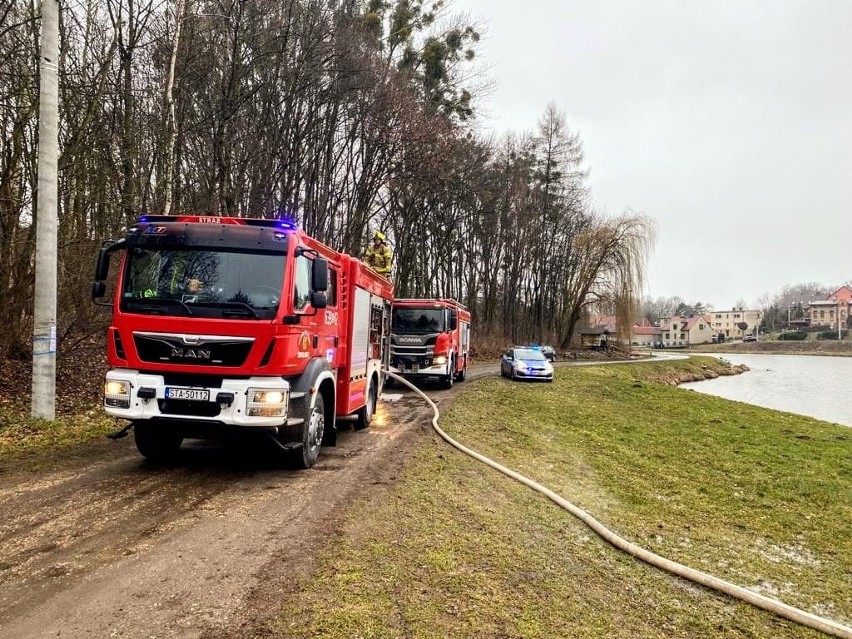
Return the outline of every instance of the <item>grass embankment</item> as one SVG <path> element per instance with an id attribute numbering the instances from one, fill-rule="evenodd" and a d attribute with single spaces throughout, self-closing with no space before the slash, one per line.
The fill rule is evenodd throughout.
<path id="1" fill-rule="evenodd" d="M 74 412 L 57 416 L 56 421 L 34 419 L 20 410 L 0 406 L 0 465 L 13 461 L 38 467 L 50 459 L 49 455 L 59 451 L 71 449 L 99 438 L 118 429 L 121 425 L 118 421 L 106 415 L 100 405 L 85 409 L 81 408 Z"/>
<path id="2" fill-rule="evenodd" d="M 839 341 L 827 340 L 818 340 L 790 341 L 771 339 L 764 339 L 757 342 L 732 342 L 720 344 L 693 345 L 690 350 L 699 352 L 720 353 L 773 354 L 811 355 L 826 356 L 852 356 L 852 341 L 846 340 Z"/>
<path id="3" fill-rule="evenodd" d="M 844 427 L 720 399 L 647 381 L 700 370 L 698 361 L 561 369 L 553 385 L 525 385 L 494 378 L 471 384 L 442 418 L 442 426 L 456 439 L 554 489 L 627 538 L 668 557 L 845 623 L 852 621 L 852 431 Z M 815 637 L 821 635 L 667 575 L 614 550 L 567 513 L 541 497 L 431 437 L 417 450 L 397 487 L 353 508 L 340 545 L 332 546 L 318 573 L 284 602 L 280 620 L 268 630 L 275 637 L 631 637 Z"/>

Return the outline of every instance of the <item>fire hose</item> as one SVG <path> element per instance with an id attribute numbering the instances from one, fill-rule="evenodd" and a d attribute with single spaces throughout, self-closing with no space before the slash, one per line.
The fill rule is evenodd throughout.
<path id="1" fill-rule="evenodd" d="M 446 434 L 438 425 L 440 413 L 435 403 L 417 387 L 399 375 L 386 371 L 387 375 L 414 391 L 426 401 L 433 411 L 431 424 L 436 433 L 451 446 L 540 493 L 582 521 L 599 536 L 616 548 L 648 564 L 680 577 L 727 595 L 777 615 L 788 620 L 842 639 L 852 639 L 852 628 L 794 607 L 704 572 L 665 558 L 626 540 L 603 525 L 588 513 L 549 489 L 463 445 Z"/>

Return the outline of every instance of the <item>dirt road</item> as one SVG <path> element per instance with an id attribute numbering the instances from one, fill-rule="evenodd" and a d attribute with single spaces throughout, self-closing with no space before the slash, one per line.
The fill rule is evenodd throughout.
<path id="1" fill-rule="evenodd" d="M 0 639 L 118 637 L 131 638 L 179 638 L 246 637 L 277 611 L 276 603 L 312 570 L 325 544 L 334 542 L 345 506 L 367 491 L 381 490 L 393 483 L 414 443 L 428 432 L 430 413 L 415 395 L 394 389 L 402 398 L 381 404 L 372 426 L 364 432 L 343 431 L 336 448 L 324 448 L 315 467 L 307 471 L 281 470 L 281 463 L 265 447 L 246 445 L 237 450 L 203 443 L 184 444 L 178 465 L 161 470 L 148 465 L 137 453 L 131 439 L 101 442 L 43 472 L 9 470 L 0 476 Z M 441 405 L 454 393 L 423 387 Z M 498 372 L 495 365 L 478 367 L 471 379 Z"/>

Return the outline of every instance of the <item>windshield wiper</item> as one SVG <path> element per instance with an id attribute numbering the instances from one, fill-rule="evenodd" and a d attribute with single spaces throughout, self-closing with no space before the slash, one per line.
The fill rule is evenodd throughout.
<path id="1" fill-rule="evenodd" d="M 248 312 L 254 319 L 260 319 L 260 316 L 252 306 L 244 302 L 234 301 L 229 301 L 227 302 L 196 302 L 195 305 L 200 306 L 216 308 L 230 309 Z"/>
<path id="2" fill-rule="evenodd" d="M 141 311 L 165 313 L 169 310 L 167 306 L 156 304 L 147 304 L 143 302 L 134 300 L 129 300 L 136 305 L 136 309 Z M 180 304 L 189 316 L 194 315 L 191 309 L 184 301 L 178 300 L 159 299 L 156 301 L 168 304 Z"/>

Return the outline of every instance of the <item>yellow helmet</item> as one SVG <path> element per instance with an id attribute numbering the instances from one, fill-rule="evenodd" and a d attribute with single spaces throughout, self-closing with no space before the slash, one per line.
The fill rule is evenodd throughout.
<path id="1" fill-rule="evenodd" d="M 378 239 L 384 242 L 386 240 L 386 236 L 381 232 L 380 231 L 376 231 L 373 237 L 373 240 Z"/>

